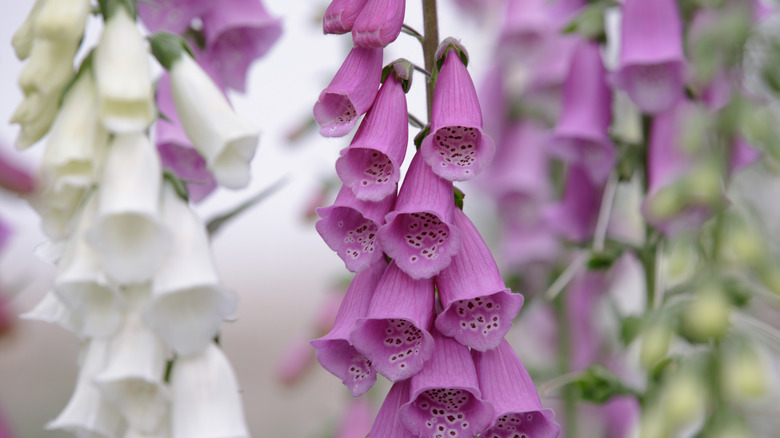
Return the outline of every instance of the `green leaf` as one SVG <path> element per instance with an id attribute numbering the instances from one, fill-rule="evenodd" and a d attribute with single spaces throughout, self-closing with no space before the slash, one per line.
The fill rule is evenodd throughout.
<path id="1" fill-rule="evenodd" d="M 639 334 L 642 330 L 643 320 L 641 317 L 633 316 L 628 316 L 621 321 L 620 334 L 620 339 L 623 344 L 626 345 L 630 344 Z"/>
<path id="2" fill-rule="evenodd" d="M 415 136 L 414 141 L 414 143 L 416 147 L 417 150 L 419 150 L 421 146 L 421 144 L 424 139 L 430 132 L 430 127 L 431 126 L 427 125 Z"/>
<path id="3" fill-rule="evenodd" d="M 624 385 L 617 375 L 602 365 L 593 365 L 584 372 L 580 378 L 573 382 L 581 399 L 598 404 L 603 404 L 615 396 L 622 395 L 637 395 L 636 391 Z"/>
<path id="4" fill-rule="evenodd" d="M 207 228 L 209 235 L 213 235 L 228 222 L 255 205 L 264 200 L 284 186 L 287 182 L 286 178 L 282 178 L 271 186 L 229 211 L 211 219 L 207 223 Z"/>
<path id="5" fill-rule="evenodd" d="M 186 202 L 189 202 L 189 195 L 187 186 L 185 182 L 168 169 L 163 172 L 163 179 L 169 183 L 170 183 L 177 195 Z"/>
<path id="6" fill-rule="evenodd" d="M 463 210 L 463 201 L 465 197 L 465 195 L 461 190 L 456 187 L 453 187 L 454 193 L 454 202 L 457 207 L 461 210 Z"/>

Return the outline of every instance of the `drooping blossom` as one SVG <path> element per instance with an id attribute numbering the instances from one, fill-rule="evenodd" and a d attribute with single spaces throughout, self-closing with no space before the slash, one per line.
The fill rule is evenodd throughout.
<path id="1" fill-rule="evenodd" d="M 145 1 L 137 3 L 139 17 L 146 27 L 152 32 L 165 31 L 177 34 L 184 33 L 190 26 L 195 18 L 202 16 L 208 9 L 214 6 L 213 2 L 209 0 L 155 0 L 151 1 Z"/>
<path id="2" fill-rule="evenodd" d="M 350 338 L 356 349 L 364 354 L 378 372 L 393 382 L 409 378 L 419 372 L 430 357 L 433 349 L 433 339 L 429 332 L 432 323 L 434 304 L 434 287 L 432 279 L 412 279 L 393 262 L 385 270 L 376 287 L 367 312 L 363 318 L 358 319 L 352 332 Z"/>
<path id="3" fill-rule="evenodd" d="M 410 379 L 405 379 L 394 383 L 387 394 L 381 407 L 374 421 L 368 436 L 375 438 L 413 438 L 417 436 L 405 427 L 402 422 L 399 413 L 401 407 L 409 401 L 410 395 Z"/>
<path id="4" fill-rule="evenodd" d="M 355 348 L 350 340 L 350 334 L 354 328 L 356 320 L 366 315 L 375 289 L 387 265 L 384 261 L 380 260 L 367 269 L 359 273 L 355 276 L 348 289 L 337 314 L 332 330 L 324 336 L 311 342 L 317 353 L 317 359 L 324 368 L 341 379 L 355 398 L 365 393 L 372 387 L 376 380 L 376 372 L 369 359 Z"/>
<path id="5" fill-rule="evenodd" d="M 553 47 L 548 44 L 560 36 L 557 31 L 570 20 L 584 3 L 580 0 L 560 0 L 556 2 L 550 2 L 543 0 L 508 0 L 506 4 L 502 25 L 499 36 L 499 54 L 519 58 L 523 58 L 535 62 Z"/>
<path id="6" fill-rule="evenodd" d="M 368 0 L 333 0 L 325 11 L 323 18 L 323 32 L 326 34 L 343 34 L 351 31 L 359 14 Z"/>
<path id="7" fill-rule="evenodd" d="M 406 98 L 401 82 L 392 72 L 380 89 L 372 106 L 366 115 L 348 148 L 344 149 L 336 163 L 336 170 L 344 185 L 350 187 L 358 199 L 377 202 L 395 193 L 400 176 L 400 168 L 405 156 L 408 142 L 408 124 Z"/>
<path id="8" fill-rule="evenodd" d="M 559 203 L 548 206 L 543 214 L 553 229 L 566 239 L 576 242 L 582 242 L 593 236 L 598 218 L 602 197 L 603 185 L 594 183 L 584 167 L 577 165 L 572 165 L 569 169 L 564 189 L 563 198 Z"/>
<path id="9" fill-rule="evenodd" d="M 353 128 L 362 114 L 366 113 L 373 103 L 380 85 L 382 66 L 382 48 L 363 48 L 355 47 L 349 53 L 338 71 L 330 83 L 321 93 L 313 111 L 315 120 L 321 127 L 320 134 L 326 137 L 340 137 L 349 133 Z"/>
<path id="10" fill-rule="evenodd" d="M 452 337 L 462 344 L 476 350 L 483 351 L 497 347 L 508 331 L 523 302 L 523 295 L 513 294 L 505 285 L 491 253 L 475 226 L 461 210 L 456 209 L 454 215 L 454 224 L 461 231 L 462 239 L 461 250 L 453 259 L 451 264 L 435 277 L 436 285 L 444 310 L 436 317 L 436 327 L 442 334 Z"/>
<path id="11" fill-rule="evenodd" d="M 369 401 L 365 399 L 353 399 L 350 403 L 333 438 L 365 438 L 370 430 L 374 413 L 374 409 Z"/>
<path id="12" fill-rule="evenodd" d="M 569 370 L 583 370 L 597 362 L 601 357 L 604 340 L 593 321 L 597 317 L 596 313 L 598 300 L 604 293 L 608 286 L 607 271 L 583 271 L 573 279 L 566 292 L 564 305 L 570 329 L 569 333 L 572 347 L 570 353 Z"/>
<path id="13" fill-rule="evenodd" d="M 405 10 L 405 0 L 367 0 L 356 19 L 352 29 L 352 37 L 355 47 L 376 48 L 384 47 L 397 39 L 401 31 L 403 23 Z"/>

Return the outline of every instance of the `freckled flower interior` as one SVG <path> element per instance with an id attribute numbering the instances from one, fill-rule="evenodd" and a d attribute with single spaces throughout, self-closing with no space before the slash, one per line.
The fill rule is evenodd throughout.
<path id="1" fill-rule="evenodd" d="M 455 166 L 463 168 L 463 172 L 467 175 L 472 173 L 471 167 L 476 163 L 475 155 L 477 146 L 480 140 L 480 134 L 478 130 L 472 127 L 455 126 L 439 128 L 434 135 L 434 145 L 435 153 L 441 157 L 440 166 L 444 167 L 451 166 Z"/>
<path id="2" fill-rule="evenodd" d="M 471 410 L 475 407 L 476 399 L 469 391 L 459 389 L 438 388 L 425 391 L 415 400 L 413 405 L 425 420 L 426 431 L 420 435 L 421 437 L 440 438 L 473 437 L 477 431 L 473 431 L 469 416 Z"/>

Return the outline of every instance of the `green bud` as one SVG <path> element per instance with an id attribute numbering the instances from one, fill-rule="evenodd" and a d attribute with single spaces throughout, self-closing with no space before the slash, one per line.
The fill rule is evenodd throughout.
<path id="1" fill-rule="evenodd" d="M 651 216 L 661 220 L 672 218 L 681 211 L 685 205 L 680 189 L 675 185 L 671 185 L 661 189 L 650 198 L 647 205 L 648 212 Z"/>
<path id="2" fill-rule="evenodd" d="M 690 302 L 684 312 L 682 322 L 685 335 L 695 341 L 703 342 L 709 339 L 717 339 L 723 336 L 730 324 L 729 321 L 731 310 L 730 304 L 725 294 L 721 290 L 714 286 L 710 285 L 704 287 L 695 294 L 693 301 Z"/>
<path id="3" fill-rule="evenodd" d="M 659 320 L 651 324 L 644 330 L 642 340 L 640 355 L 640 364 L 646 369 L 651 369 L 656 363 L 665 358 L 668 352 L 673 333 L 671 325 L 667 320 Z"/>
<path id="4" fill-rule="evenodd" d="M 677 373 L 673 376 L 664 384 L 663 391 L 663 410 L 664 416 L 672 427 L 675 428 L 691 420 L 704 409 L 706 400 L 708 399 L 708 389 L 699 376 L 691 371 L 685 370 Z"/>
<path id="5" fill-rule="evenodd" d="M 712 205 L 717 203 L 721 200 L 723 191 L 723 185 L 721 175 L 717 166 L 713 163 L 705 163 L 692 171 L 684 178 L 683 185 L 687 196 L 692 201 Z"/>
<path id="6" fill-rule="evenodd" d="M 736 401 L 740 401 L 759 398 L 767 393 L 768 380 L 765 365 L 753 348 L 746 344 L 742 344 L 731 350 L 728 355 L 723 355 L 721 374 L 721 382 L 727 396 Z"/>

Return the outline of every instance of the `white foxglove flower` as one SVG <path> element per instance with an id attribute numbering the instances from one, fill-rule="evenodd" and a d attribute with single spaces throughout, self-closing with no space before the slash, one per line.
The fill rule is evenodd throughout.
<path id="1" fill-rule="evenodd" d="M 19 60 L 25 60 L 30 54 L 35 36 L 35 21 L 38 14 L 48 0 L 36 0 L 29 15 L 14 34 L 11 41 L 16 55 Z"/>
<path id="2" fill-rule="evenodd" d="M 146 320 L 179 355 L 187 355 L 199 352 L 211 343 L 225 317 L 235 310 L 235 297 L 223 291 L 217 274 L 214 267 L 207 234 L 204 224 L 189 207 L 186 202 L 179 198 L 171 187 L 166 187 L 163 196 L 163 220 L 172 232 L 172 244 L 170 253 L 160 266 L 152 281 L 152 302 L 145 315 Z"/>
<path id="3" fill-rule="evenodd" d="M 99 183 L 97 219 L 93 228 L 88 234 L 88 241 L 96 249 L 102 266 L 108 275 L 120 283 L 137 283 L 149 280 L 166 254 L 170 236 L 158 219 L 160 202 L 161 166 L 157 151 L 143 132 L 114 136 L 108 151 Z"/>
<path id="4" fill-rule="evenodd" d="M 96 195 L 91 195 L 80 215 L 76 229 L 61 260 L 54 281 L 54 290 L 64 303 L 83 320 L 82 332 L 86 337 L 107 338 L 114 334 L 122 323 L 124 302 L 117 285 L 111 283 L 100 267 L 97 253 L 85 241 L 86 232 L 92 225 L 96 209 Z"/>
<path id="5" fill-rule="evenodd" d="M 39 10 L 35 19 L 35 37 L 63 41 L 77 46 L 83 35 L 87 19 L 91 11 L 91 4 L 89 0 L 48 0 Z"/>
<path id="6" fill-rule="evenodd" d="M 53 291 L 48 291 L 36 306 L 28 312 L 20 315 L 22 319 L 36 320 L 56 324 L 65 329 L 77 334 L 82 332 L 82 320 L 76 313 L 69 309 Z"/>
<path id="7" fill-rule="evenodd" d="M 146 433 L 150 433 L 160 428 L 162 421 L 167 414 L 169 402 L 168 392 L 163 381 L 167 360 L 167 348 L 158 335 L 140 319 L 141 308 L 149 302 L 149 288 L 148 284 L 129 286 L 124 289 L 127 300 L 127 308 L 124 325 L 110 343 L 111 355 L 106 369 L 96 376 L 95 381 L 104 396 L 116 405 L 127 421 L 131 429 Z"/>
<path id="8" fill-rule="evenodd" d="M 238 438 L 249 437 L 243 413 L 243 409 L 236 377 L 228 360 L 220 348 L 211 342 L 201 354 L 177 359 L 174 365 L 171 376 L 172 408 L 171 420 L 172 424 L 172 438 L 208 438 L 223 437 Z"/>
<path id="9" fill-rule="evenodd" d="M 10 119 L 10 123 L 18 123 L 21 129 L 15 145 L 19 149 L 24 149 L 32 145 L 43 137 L 48 131 L 58 111 L 59 95 L 51 94 L 42 94 L 37 92 L 33 92 L 25 96 L 25 98 L 19 105 Z"/>
<path id="10" fill-rule="evenodd" d="M 156 430 L 152 432 L 145 432 L 128 428 L 123 438 L 170 438 L 170 426 L 166 423 L 170 422 L 168 418 L 165 419 L 166 424 L 163 425 Z"/>
<path id="11" fill-rule="evenodd" d="M 25 94 L 36 92 L 46 95 L 54 95 L 58 98 L 60 93 L 74 74 L 73 61 L 78 46 L 72 43 L 55 40 L 36 38 L 33 43 L 29 59 L 20 73 L 18 82 Z"/>
<path id="12" fill-rule="evenodd" d="M 119 6 L 107 20 L 106 25 L 94 53 L 93 66 L 100 96 L 99 107 L 101 121 L 108 130 L 118 133 L 140 132 L 146 129 L 156 116 L 148 52 L 144 38 L 135 21 L 124 7 Z"/>
<path id="13" fill-rule="evenodd" d="M 107 438 L 120 436 L 124 427 L 124 422 L 118 410 L 102 396 L 93 382 L 93 377 L 105 367 L 108 356 L 108 342 L 103 340 L 91 340 L 85 349 L 81 363 L 81 367 L 75 390 L 68 404 L 58 417 L 47 425 L 47 429 L 59 429 L 71 432 L 79 437 Z"/>
<path id="14" fill-rule="evenodd" d="M 42 192 L 29 200 L 30 204 L 41 217 L 41 226 L 43 231 L 49 238 L 57 240 L 63 240 L 71 235 L 74 225 L 74 218 L 83 202 L 83 197 L 87 189 L 71 185 L 65 185 L 56 193 L 50 189 L 46 189 Z"/>
<path id="15" fill-rule="evenodd" d="M 257 146 L 259 134 L 238 117 L 221 91 L 208 76 L 187 53 L 182 52 L 179 57 L 172 62 L 169 73 L 173 98 L 183 128 L 195 147 L 205 159 L 216 180 L 220 185 L 232 189 L 239 189 L 247 186 L 250 175 L 250 161 L 254 155 Z"/>

